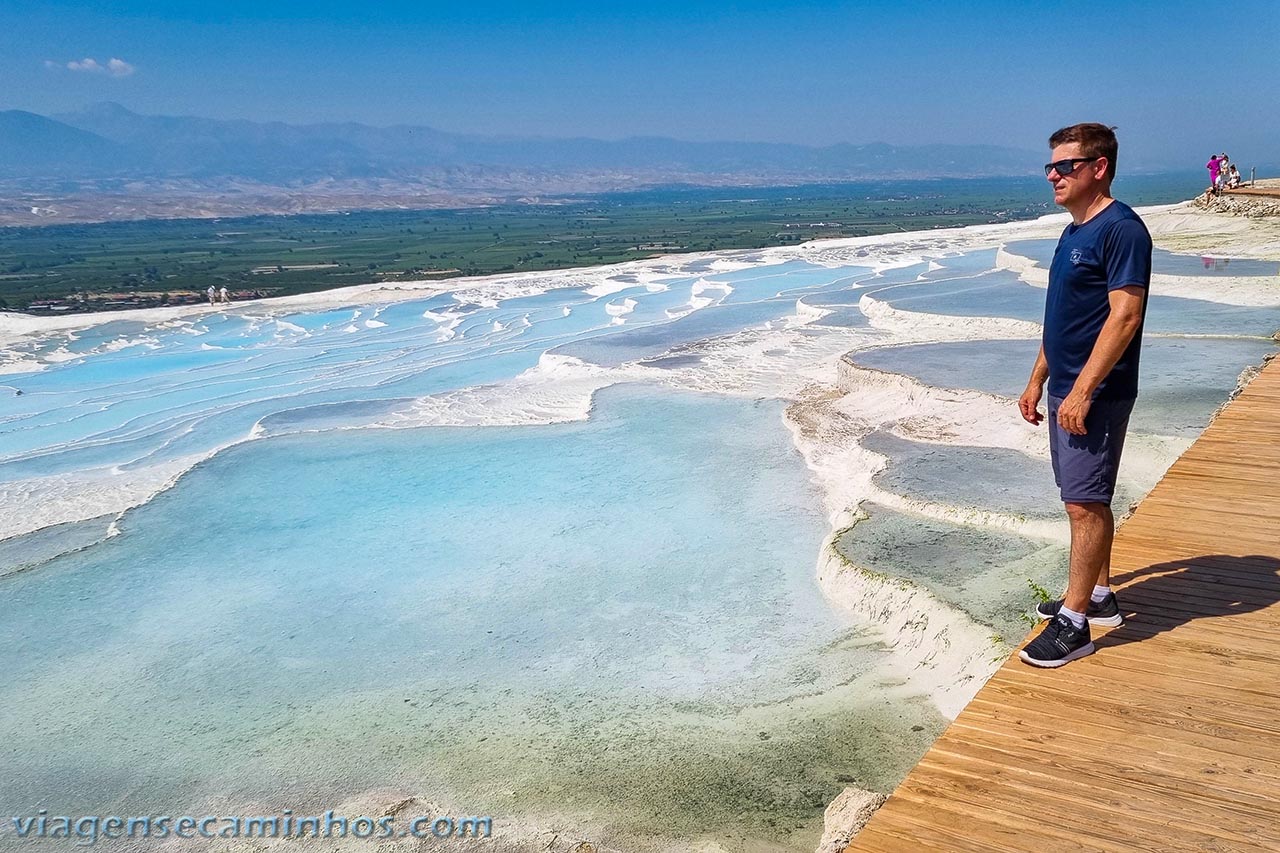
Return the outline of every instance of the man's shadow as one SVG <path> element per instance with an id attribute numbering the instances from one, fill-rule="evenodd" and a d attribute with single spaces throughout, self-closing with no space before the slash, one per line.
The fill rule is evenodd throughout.
<path id="1" fill-rule="evenodd" d="M 1262 610 L 1280 601 L 1280 558 L 1262 555 L 1239 556 L 1214 554 L 1155 564 L 1124 573 L 1112 574 L 1112 586 L 1125 586 L 1117 592 L 1126 623 L 1094 641 L 1102 648 L 1143 640 L 1197 619 L 1232 616 Z"/>

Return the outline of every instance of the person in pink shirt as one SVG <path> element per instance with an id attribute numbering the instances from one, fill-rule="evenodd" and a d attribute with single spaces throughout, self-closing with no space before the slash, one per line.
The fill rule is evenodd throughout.
<path id="1" fill-rule="evenodd" d="M 1210 192 L 1216 192 L 1218 186 L 1219 176 L 1221 165 L 1218 155 L 1214 154 L 1206 165 L 1209 171 L 1211 180 L 1210 187 Z"/>

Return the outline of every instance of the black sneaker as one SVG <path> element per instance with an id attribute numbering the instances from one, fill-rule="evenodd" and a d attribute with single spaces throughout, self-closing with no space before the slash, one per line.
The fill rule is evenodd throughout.
<path id="1" fill-rule="evenodd" d="M 1091 626 L 1112 627 L 1117 627 L 1123 624 L 1123 617 L 1119 609 L 1116 597 L 1113 593 L 1109 592 L 1101 602 L 1095 602 L 1091 600 L 1087 608 L 1086 619 Z M 1046 621 L 1056 617 L 1063 605 L 1063 598 L 1041 603 L 1035 608 L 1035 613 L 1040 621 Z"/>
<path id="2" fill-rule="evenodd" d="M 1044 629 L 1040 634 L 1018 653 L 1021 660 L 1034 666 L 1052 668 L 1061 666 L 1069 662 L 1093 653 L 1096 648 L 1091 639 L 1088 621 L 1083 628 L 1076 628 L 1066 616 L 1058 615 Z"/>

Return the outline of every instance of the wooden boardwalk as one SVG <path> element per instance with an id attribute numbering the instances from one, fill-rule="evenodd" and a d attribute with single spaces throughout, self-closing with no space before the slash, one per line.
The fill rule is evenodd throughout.
<path id="1" fill-rule="evenodd" d="M 1280 851 L 1280 360 L 1275 358 L 1180 459 L 1116 534 L 1112 575 L 1127 621 L 1123 627 L 1095 633 L 1098 653 L 1056 670 L 1035 669 L 1012 656 L 953 723 L 847 849 L 851 851 L 1159 851 Z"/>
<path id="2" fill-rule="evenodd" d="M 1269 187 L 1255 187 L 1243 186 L 1231 189 L 1223 189 L 1222 192 L 1226 194 L 1269 197 L 1280 198 L 1280 187 L 1271 186 Z"/>

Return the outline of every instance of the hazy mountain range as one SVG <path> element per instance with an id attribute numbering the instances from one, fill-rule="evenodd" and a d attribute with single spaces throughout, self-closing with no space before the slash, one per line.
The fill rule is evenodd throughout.
<path id="1" fill-rule="evenodd" d="M 421 126 L 374 127 L 355 123 L 296 125 L 274 122 L 140 115 L 111 102 L 49 117 L 14 109 L 0 113 L 0 224 L 101 219 L 464 204 L 672 184 L 751 185 L 890 178 L 961 177 L 1034 174 L 1043 154 L 997 146 L 844 144 L 822 147 L 750 142 L 689 142 L 650 136 L 611 141 L 583 138 L 557 139 L 461 135 Z"/>

